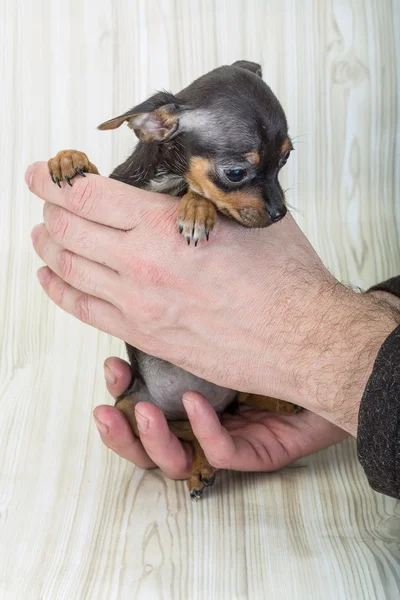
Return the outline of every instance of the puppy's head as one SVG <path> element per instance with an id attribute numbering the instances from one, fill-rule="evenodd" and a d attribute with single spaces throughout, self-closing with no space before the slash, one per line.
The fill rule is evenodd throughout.
<path id="1" fill-rule="evenodd" d="M 165 144 L 169 154 L 179 153 L 181 166 L 183 153 L 184 163 L 183 175 L 192 190 L 213 201 L 219 210 L 248 227 L 264 227 L 283 218 L 287 211 L 283 192 L 278 180 L 279 171 L 286 162 L 292 149 L 285 114 L 277 98 L 261 78 L 261 67 L 254 63 L 239 61 L 230 66 L 220 67 L 201 77 L 175 96 L 162 91 L 124 114 L 100 125 L 98 129 L 114 129 L 126 121 L 142 142 Z"/>

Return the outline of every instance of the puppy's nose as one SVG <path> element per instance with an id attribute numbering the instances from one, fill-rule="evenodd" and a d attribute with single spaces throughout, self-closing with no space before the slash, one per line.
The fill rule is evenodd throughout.
<path id="1" fill-rule="evenodd" d="M 277 208 L 271 208 L 267 209 L 267 212 L 269 217 L 272 222 L 277 222 L 281 220 L 286 214 L 288 209 L 284 206 L 281 207 Z"/>

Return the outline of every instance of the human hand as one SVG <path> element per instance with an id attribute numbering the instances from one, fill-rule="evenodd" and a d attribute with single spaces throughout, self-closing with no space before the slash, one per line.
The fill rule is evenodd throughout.
<path id="1" fill-rule="evenodd" d="M 315 270 L 330 278 L 320 260 L 291 217 L 268 229 L 250 230 L 220 217 L 208 243 L 202 242 L 197 248 L 189 247 L 177 232 L 176 217 L 177 200 L 164 195 L 146 192 L 105 177 L 91 175 L 73 180 L 73 187 L 63 184 L 61 189 L 52 184 L 46 163 L 36 163 L 30 186 L 31 191 L 44 200 L 44 223 L 36 227 L 32 233 L 35 250 L 49 267 L 38 272 L 48 297 L 65 310 L 84 321 L 115 336 L 148 353 L 163 358 L 213 382 L 232 388 L 261 393 L 265 376 L 254 370 L 265 354 L 265 346 L 271 344 L 268 354 L 273 365 L 270 379 L 274 388 L 284 334 L 279 328 L 283 314 L 299 301 L 298 280 L 299 265 L 303 260 L 309 271 Z M 317 290 L 311 289 L 307 296 L 316 296 Z"/>
<path id="2" fill-rule="evenodd" d="M 360 400 L 377 353 L 384 340 L 397 324 L 387 304 L 382 308 L 371 298 L 357 294 L 340 285 L 329 273 L 290 215 L 268 229 L 248 229 L 220 217 L 208 243 L 189 248 L 176 231 L 177 200 L 141 190 L 101 176 L 90 175 L 60 189 L 51 182 L 46 163 L 36 163 L 26 175 L 31 191 L 44 200 L 44 222 L 32 231 L 35 250 L 48 266 L 39 271 L 39 278 L 48 296 L 63 309 L 85 322 L 109 333 L 154 356 L 164 359 L 214 383 L 233 389 L 278 397 L 317 412 L 355 434 Z"/>
<path id="3" fill-rule="evenodd" d="M 184 406 L 189 408 L 188 415 L 197 438 L 201 444 L 210 463 L 214 467 L 245 471 L 273 471 L 281 468 L 300 458 L 339 442 L 348 437 L 347 433 L 320 417 L 306 410 L 290 417 L 241 405 L 239 415 L 224 414 L 221 423 L 207 400 L 196 392 L 188 392 L 185 396 Z M 150 403 L 139 403 L 135 412 L 136 416 L 140 415 L 148 424 L 147 430 L 140 434 L 140 439 L 136 438 L 124 416 L 117 408 L 105 405 L 97 407 L 94 411 L 95 420 L 103 443 L 122 457 L 142 468 L 160 467 L 171 479 L 184 479 L 190 476 L 192 455 L 191 444 L 179 440 L 171 433 L 161 410 Z M 105 361 L 105 373 L 109 392 L 115 399 L 129 386 L 131 374 L 129 364 L 117 358 L 110 358 Z M 190 407 L 194 408 L 194 415 L 189 417 Z"/>

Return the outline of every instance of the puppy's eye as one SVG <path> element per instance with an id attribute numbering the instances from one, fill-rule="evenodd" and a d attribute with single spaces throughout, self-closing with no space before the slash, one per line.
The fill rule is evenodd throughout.
<path id="1" fill-rule="evenodd" d="M 283 167 L 286 163 L 290 155 L 290 150 L 288 150 L 284 155 L 280 157 L 279 164 L 279 168 Z"/>
<path id="2" fill-rule="evenodd" d="M 236 183 L 240 182 L 241 181 L 246 177 L 247 173 L 246 169 L 231 169 L 229 170 L 225 170 L 224 172 L 229 181 Z"/>

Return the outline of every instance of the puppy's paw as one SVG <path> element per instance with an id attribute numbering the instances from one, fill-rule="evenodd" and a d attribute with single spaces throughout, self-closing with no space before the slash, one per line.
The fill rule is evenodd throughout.
<path id="1" fill-rule="evenodd" d="M 191 476 L 187 481 L 187 486 L 192 500 L 196 501 L 202 497 L 205 487 L 210 487 L 214 484 L 216 477 L 216 469 L 215 469 L 205 461 L 194 470 Z"/>
<path id="2" fill-rule="evenodd" d="M 48 166 L 51 177 L 54 183 L 61 187 L 60 182 L 65 181 L 72 187 L 71 180 L 77 173 L 85 178 L 85 173 L 91 173 L 98 174 L 98 171 L 95 165 L 90 162 L 86 154 L 76 150 L 64 150 L 59 152 L 56 156 L 48 161 Z"/>
<path id="3" fill-rule="evenodd" d="M 186 238 L 188 245 L 193 240 L 196 247 L 200 239 L 204 238 L 209 239 L 209 235 L 215 225 L 217 212 L 215 207 L 210 201 L 195 193 L 190 191 L 186 195 L 182 197 L 178 211 L 178 222 L 179 232 Z"/>

